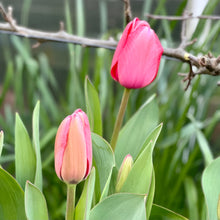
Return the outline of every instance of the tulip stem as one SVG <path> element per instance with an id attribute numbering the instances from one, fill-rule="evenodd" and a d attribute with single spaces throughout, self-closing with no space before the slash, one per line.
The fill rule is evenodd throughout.
<path id="1" fill-rule="evenodd" d="M 111 142 L 110 143 L 113 151 L 114 153 L 115 149 L 118 137 L 120 129 L 121 129 L 122 124 L 125 112 L 129 97 L 131 89 L 125 88 L 124 91 L 119 110 L 115 124 L 112 136 Z"/>
<path id="2" fill-rule="evenodd" d="M 66 214 L 66 220 L 72 220 L 74 219 L 75 203 L 75 198 L 76 184 L 67 184 L 67 199 Z"/>

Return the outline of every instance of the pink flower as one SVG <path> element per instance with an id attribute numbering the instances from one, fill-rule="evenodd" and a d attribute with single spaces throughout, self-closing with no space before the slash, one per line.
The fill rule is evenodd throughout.
<path id="1" fill-rule="evenodd" d="M 160 62 L 161 56 L 163 52 L 162 46 L 157 36 L 150 26 L 146 21 L 142 21 L 136 18 L 128 24 L 125 29 L 119 42 L 117 47 L 112 61 L 111 70 L 111 76 L 123 86 L 127 88 L 134 89 L 140 88 L 144 87 L 148 85 L 156 78 Z"/>
<path id="2" fill-rule="evenodd" d="M 76 184 L 86 178 L 90 172 L 92 163 L 92 148 L 91 133 L 89 123 L 87 116 L 81 109 L 77 109 L 73 114 L 68 116 L 63 120 L 58 129 L 55 141 L 55 170 L 58 177 L 65 182 L 70 183 Z"/>
<path id="3" fill-rule="evenodd" d="M 126 155 L 122 163 L 118 173 L 116 184 L 116 192 L 119 192 L 122 187 L 124 184 L 132 168 L 133 164 L 133 159 L 131 155 L 129 154 L 127 155 Z"/>

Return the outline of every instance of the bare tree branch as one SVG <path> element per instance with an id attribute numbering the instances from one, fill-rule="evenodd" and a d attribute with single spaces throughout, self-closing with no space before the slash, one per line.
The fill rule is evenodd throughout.
<path id="1" fill-rule="evenodd" d="M 181 16 L 164 16 L 160 15 L 146 14 L 145 16 L 148 18 L 150 18 L 158 20 L 167 20 L 171 21 L 178 20 L 183 21 L 181 20 L 197 19 L 205 19 L 216 20 L 220 20 L 220 16 L 210 16 L 206 15 L 194 16 L 192 14 L 188 14 Z"/>
<path id="2" fill-rule="evenodd" d="M 57 32 L 47 32 L 39 31 L 31 29 L 16 25 L 16 30 L 13 29 L 10 24 L 6 23 L 0 23 L 0 33 L 3 33 L 12 35 L 16 35 L 18 36 L 36 40 L 40 42 L 40 43 L 45 42 L 51 41 L 52 42 L 69 43 L 76 44 L 84 46 L 93 47 L 97 47 L 109 49 L 113 50 L 116 48 L 117 42 L 118 41 L 112 40 L 114 39 L 106 40 L 101 40 L 88 38 L 84 37 L 80 37 L 75 35 L 68 34 L 68 33 L 62 30 L 61 30 Z"/>
<path id="3" fill-rule="evenodd" d="M 49 32 L 39 31 L 27 28 L 22 26 L 16 25 L 16 23 L 12 16 L 12 10 L 7 13 L 4 9 L 0 3 L 0 12 L 7 23 L 0 23 L 0 33 L 8 34 L 36 40 L 38 42 L 32 47 L 38 47 L 41 43 L 48 42 L 52 42 L 69 43 L 90 47 L 104 48 L 112 50 L 115 50 L 118 42 L 114 39 L 104 40 L 94 39 L 68 34 L 64 29 L 64 25 L 62 22 L 60 25 L 60 30 L 56 32 Z M 185 76 L 184 81 L 188 81 L 186 88 L 187 89 L 190 84 L 192 79 L 197 75 L 205 74 L 213 76 L 220 76 L 220 56 L 216 58 L 209 54 L 198 57 L 191 54 L 186 51 L 185 48 L 188 45 L 194 43 L 194 41 L 191 42 L 184 42 L 183 46 L 180 45 L 178 48 L 164 48 L 163 54 L 165 57 L 172 58 L 179 60 L 182 62 L 189 63 L 190 67 L 189 73 L 183 75 Z M 193 71 L 193 67 L 196 67 L 197 71 Z"/>

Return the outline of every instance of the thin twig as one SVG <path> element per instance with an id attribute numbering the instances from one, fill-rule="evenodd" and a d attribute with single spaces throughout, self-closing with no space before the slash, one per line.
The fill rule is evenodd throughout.
<path id="1" fill-rule="evenodd" d="M 7 14 L 2 4 L 0 2 L 0 12 L 4 20 L 7 21 Z"/>
<path id="2" fill-rule="evenodd" d="M 9 23 L 13 30 L 17 31 L 15 19 L 14 21 L 13 17 L 13 8 L 9 6 L 8 8 L 8 12 L 6 12 L 6 11 L 1 3 L 0 4 L 0 13 L 1 13 L 4 20 Z"/>
<path id="3" fill-rule="evenodd" d="M 130 0 L 123 0 L 124 2 L 124 9 L 125 21 L 127 25 L 132 19 L 131 9 L 130 4 Z"/>
<path id="4" fill-rule="evenodd" d="M 191 80 L 194 78 L 195 74 L 193 71 L 191 62 L 189 62 L 190 70 L 188 74 L 183 80 L 184 82 L 188 81 L 186 86 L 184 90 L 186 91 L 189 87 L 191 83 Z"/>
<path id="5" fill-rule="evenodd" d="M 216 20 L 220 20 L 220 16 L 217 16 L 213 15 L 215 16 L 204 15 L 196 16 L 188 14 L 189 15 L 177 16 L 170 16 L 156 15 L 150 14 L 146 14 L 144 15 L 148 18 L 159 20 L 168 20 L 170 21 L 179 20 L 183 21 L 181 20 L 197 19 L 205 19 Z"/>

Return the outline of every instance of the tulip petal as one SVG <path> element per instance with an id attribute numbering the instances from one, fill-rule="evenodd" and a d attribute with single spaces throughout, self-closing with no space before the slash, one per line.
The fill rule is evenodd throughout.
<path id="1" fill-rule="evenodd" d="M 84 132 L 86 143 L 86 147 L 87 163 L 87 168 L 86 173 L 84 178 L 86 178 L 90 172 L 92 165 L 92 144 L 90 128 L 89 121 L 85 113 L 84 114 Z"/>
<path id="2" fill-rule="evenodd" d="M 67 116 L 62 122 L 59 127 L 57 133 L 55 141 L 55 170 L 58 177 L 61 178 L 61 170 L 63 158 L 64 153 L 67 141 L 69 129 L 70 124 L 71 120 L 71 116 Z"/>
<path id="3" fill-rule="evenodd" d="M 127 41 L 127 37 L 128 37 L 132 29 L 133 23 L 131 22 L 130 21 L 123 32 L 122 36 L 118 44 L 113 57 L 111 68 L 111 74 L 114 80 L 118 81 L 118 70 L 117 72 L 118 59 L 120 55 L 120 54 L 125 46 Z"/>
<path id="4" fill-rule="evenodd" d="M 86 171 L 87 167 L 86 148 L 86 143 L 84 133 L 83 125 L 81 119 L 77 114 L 73 114 L 69 129 L 69 133 L 68 138 L 67 145 L 64 153 L 61 174 L 62 179 L 67 182 L 75 184 L 79 182 L 84 178 Z"/>
<path id="5" fill-rule="evenodd" d="M 87 167 L 85 175 L 84 179 L 85 178 L 86 178 L 89 173 L 91 169 L 92 163 L 92 145 L 91 134 L 89 122 L 87 115 L 80 109 L 76 110 L 75 113 L 76 113 L 80 116 L 81 122 L 83 125 L 84 130 L 84 134 L 86 145 L 86 149 L 87 163 Z"/>
<path id="6" fill-rule="evenodd" d="M 121 53 L 118 62 L 119 80 L 120 84 L 127 88 L 141 88 L 151 83 L 156 77 L 159 66 L 160 59 L 163 51 L 163 49 L 156 35 L 152 29 L 139 27 L 137 30 L 129 35 L 126 45 Z"/>

